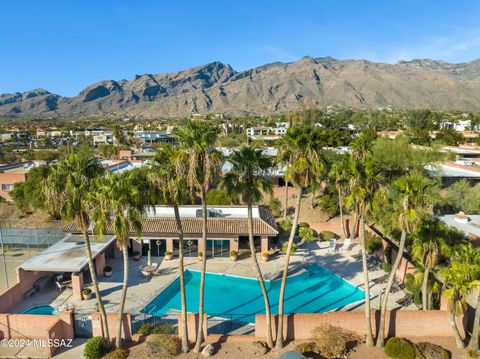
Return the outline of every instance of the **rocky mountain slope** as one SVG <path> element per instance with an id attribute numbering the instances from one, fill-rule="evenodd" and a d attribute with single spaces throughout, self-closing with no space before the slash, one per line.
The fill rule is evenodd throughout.
<path id="1" fill-rule="evenodd" d="M 194 113 L 262 114 L 291 111 L 332 105 L 344 107 L 371 108 L 390 106 L 397 108 L 426 108 L 444 110 L 457 110 L 480 111 L 480 60 L 458 64 L 454 64 L 426 59 L 400 62 L 396 64 L 375 63 L 363 60 L 337 60 L 329 57 L 323 58 L 306 57 L 291 63 L 273 63 L 237 73 L 230 65 L 216 62 L 175 73 L 138 75 L 131 80 L 106 80 L 91 85 L 73 97 L 65 97 L 40 89 L 19 93 L 0 95 L 0 115 L 43 115 L 48 116 L 72 114 L 90 116 L 106 114 L 117 115 L 136 115 L 144 117 L 171 117 L 184 116 Z"/>

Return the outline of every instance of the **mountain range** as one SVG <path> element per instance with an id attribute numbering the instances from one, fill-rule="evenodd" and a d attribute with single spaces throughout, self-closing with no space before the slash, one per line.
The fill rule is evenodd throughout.
<path id="1" fill-rule="evenodd" d="M 106 80 L 92 84 L 73 97 L 65 97 L 42 89 L 10 94 L 0 94 L 0 116 L 52 116 L 65 115 L 96 116 L 104 115 L 125 116 L 137 116 L 146 118 L 165 117 L 181 117 L 193 114 L 222 113 L 236 115 L 277 113 L 330 106 L 348 107 L 364 109 L 390 106 L 399 109 L 419 108 L 441 110 L 480 111 L 480 60 L 456 64 L 427 59 L 401 61 L 395 64 L 379 63 L 363 60 L 339 60 L 329 57 L 317 58 L 305 57 L 297 61 L 289 63 L 276 62 L 245 71 L 235 71 L 230 65 L 216 62 L 174 73 L 136 75 L 132 80 Z"/>

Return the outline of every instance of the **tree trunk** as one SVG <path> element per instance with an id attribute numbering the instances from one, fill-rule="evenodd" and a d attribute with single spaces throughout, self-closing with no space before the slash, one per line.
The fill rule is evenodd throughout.
<path id="1" fill-rule="evenodd" d="M 259 265 L 255 249 L 253 235 L 253 223 L 252 206 L 251 199 L 249 199 L 248 204 L 248 228 L 249 242 L 252 260 L 254 269 L 257 274 L 257 276 L 262 293 L 263 296 L 266 315 L 267 333 L 267 343 L 270 348 L 274 347 L 273 346 L 272 330 L 270 305 L 268 296 L 260 266 Z"/>
<path id="2" fill-rule="evenodd" d="M 471 339 L 470 346 L 473 351 L 478 351 L 479 349 L 479 344 L 480 314 L 480 288 L 478 288 L 479 292 L 477 299 L 476 307 L 473 326 Z"/>
<path id="3" fill-rule="evenodd" d="M 184 267 L 184 237 L 183 228 L 180 217 L 179 211 L 178 204 L 174 204 L 174 208 L 175 218 L 177 227 L 179 242 L 179 278 L 180 282 L 181 302 L 181 317 L 182 329 L 180 334 L 182 342 L 182 351 L 186 353 L 189 348 L 188 336 L 187 323 L 187 311 L 186 292 L 185 288 Z"/>
<path id="4" fill-rule="evenodd" d="M 206 256 L 207 224 L 207 213 L 206 192 L 202 187 L 201 193 L 202 215 L 202 244 L 203 250 L 201 276 L 200 282 L 199 301 L 199 310 L 198 329 L 195 347 L 193 352 L 199 353 L 204 339 L 203 331 L 204 317 L 204 291 L 205 283 L 206 261 L 207 254 Z"/>
<path id="5" fill-rule="evenodd" d="M 88 230 L 84 230 L 83 233 L 84 238 L 87 257 L 90 274 L 98 307 L 101 315 L 104 335 L 106 339 L 108 348 L 110 348 L 110 338 L 106 313 L 104 305 L 100 295 L 100 292 L 97 279 L 93 260 L 92 255 Z"/>
<path id="6" fill-rule="evenodd" d="M 451 312 L 450 315 L 450 322 L 452 329 L 454 332 L 457 348 L 462 349 L 466 348 L 465 347 L 465 345 L 459 331 L 456 323 L 455 316 L 453 312 Z"/>
<path id="7" fill-rule="evenodd" d="M 424 310 L 428 310 L 428 284 L 429 272 L 430 270 L 427 266 L 424 271 L 424 275 L 422 283 L 422 309 Z"/>
<path id="8" fill-rule="evenodd" d="M 116 348 L 121 348 L 122 339 L 121 334 L 122 334 L 123 316 L 124 309 L 127 292 L 128 286 L 128 248 L 126 244 L 124 244 L 122 249 L 123 255 L 124 266 L 123 285 L 120 303 L 119 310 L 119 315 L 117 332 L 116 341 Z"/>
<path id="9" fill-rule="evenodd" d="M 371 315 L 370 294 L 369 281 L 368 266 L 367 261 L 365 239 L 365 223 L 363 215 L 360 218 L 360 240 L 362 255 L 362 264 L 364 280 L 365 306 L 366 334 L 367 332 L 366 343 L 369 346 L 374 346 L 373 335 L 371 320 Z"/>
<path id="10" fill-rule="evenodd" d="M 285 178 L 285 205 L 283 218 L 285 219 L 287 218 L 288 204 L 288 199 L 289 191 L 288 186 L 288 182 Z"/>
<path id="11" fill-rule="evenodd" d="M 289 261 L 291 253 L 293 241 L 295 236 L 295 232 L 298 222 L 302 196 L 304 188 L 300 188 L 296 202 L 294 218 L 290 235 L 287 246 L 287 252 L 285 257 L 285 261 L 281 284 L 279 296 L 278 308 L 276 348 L 281 349 L 283 348 L 283 321 L 284 301 L 286 282 L 288 271 Z"/>
<path id="12" fill-rule="evenodd" d="M 356 236 L 356 232 L 358 219 L 358 215 L 356 214 L 354 214 L 353 223 L 351 234 L 351 240 L 354 240 Z"/>
<path id="13" fill-rule="evenodd" d="M 380 320 L 378 333 L 377 340 L 377 347 L 383 347 L 385 340 L 385 315 L 387 310 L 388 304 L 388 298 L 395 279 L 395 275 L 398 268 L 403 257 L 404 250 L 406 238 L 406 231 L 402 231 L 398 251 L 395 260 L 394 264 L 393 264 L 385 290 L 381 308 Z"/>
<path id="14" fill-rule="evenodd" d="M 343 195 L 340 189 L 338 189 L 338 193 L 339 209 L 340 218 L 343 232 L 344 236 L 344 238 L 347 238 L 348 233 L 347 232 L 346 225 L 344 220 L 343 207 L 344 204 Z"/>

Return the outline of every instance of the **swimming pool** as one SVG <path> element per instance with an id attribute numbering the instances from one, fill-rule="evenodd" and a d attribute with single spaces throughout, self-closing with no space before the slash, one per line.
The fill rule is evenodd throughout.
<path id="1" fill-rule="evenodd" d="M 305 272 L 288 278 L 284 303 L 285 313 L 321 313 L 341 308 L 347 305 L 364 299 L 364 291 L 356 287 L 330 271 L 318 265 L 309 265 Z M 205 312 L 210 315 L 221 316 L 227 314 L 246 314 L 250 315 L 264 313 L 264 303 L 260 287 L 256 279 L 210 273 L 206 273 L 205 288 Z M 181 310 L 179 277 L 149 303 L 141 312 L 148 314 L 159 315 L 165 314 L 171 310 Z M 187 299 L 187 312 L 198 312 L 200 272 L 187 269 L 185 276 Z M 278 313 L 278 301 L 281 279 L 270 281 L 265 281 L 271 306 L 272 313 Z"/>
<path id="2" fill-rule="evenodd" d="M 24 312 L 23 313 L 23 314 L 27 314 L 46 315 L 59 315 L 59 312 L 57 308 L 53 306 L 47 305 L 42 305 L 44 306 L 39 306 L 31 308 Z"/>

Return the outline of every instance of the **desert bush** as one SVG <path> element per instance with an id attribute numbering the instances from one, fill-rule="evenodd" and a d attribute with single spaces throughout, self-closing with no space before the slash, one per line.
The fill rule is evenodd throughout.
<path id="1" fill-rule="evenodd" d="M 387 356 L 391 358 L 404 359 L 415 359 L 415 349 L 413 345 L 405 339 L 401 338 L 391 337 L 387 342 L 384 349 Z"/>
<path id="2" fill-rule="evenodd" d="M 293 220 L 291 216 L 289 216 L 285 219 L 280 221 L 279 224 L 283 231 L 287 232 L 291 230 L 292 228 L 292 222 Z"/>
<path id="3" fill-rule="evenodd" d="M 171 357 L 179 354 L 181 347 L 181 343 L 179 338 L 175 336 L 164 334 L 151 334 L 147 339 L 145 344 L 147 352 L 153 355 L 157 355 L 161 357 Z"/>
<path id="4" fill-rule="evenodd" d="M 415 359 L 450 359 L 450 352 L 438 345 L 426 342 L 423 342 L 414 344 L 416 355 Z"/>
<path id="5" fill-rule="evenodd" d="M 83 354 L 85 359 L 99 359 L 103 357 L 107 352 L 107 342 L 105 338 L 103 337 L 98 336 L 88 339 L 85 345 Z"/>
<path id="6" fill-rule="evenodd" d="M 116 349 L 108 353 L 101 358 L 103 359 L 125 359 L 127 358 L 129 354 L 128 350 L 119 348 Z"/>
<path id="7" fill-rule="evenodd" d="M 335 238 L 336 237 L 335 233 L 326 230 L 319 233 L 319 239 L 323 241 L 329 241 Z"/>
<path id="8" fill-rule="evenodd" d="M 347 344 L 355 339 L 359 339 L 356 334 L 353 333 L 334 326 L 326 325 L 314 329 L 312 341 L 315 345 L 316 352 L 321 354 L 322 357 L 329 358 L 343 358 L 348 350 Z"/>
<path id="9" fill-rule="evenodd" d="M 154 325 L 147 323 L 140 326 L 140 327 L 137 332 L 137 333 L 142 335 L 159 334 L 175 334 L 177 333 L 176 328 L 173 327 L 169 325 Z"/>
<path id="10" fill-rule="evenodd" d="M 304 353 L 317 353 L 316 343 L 312 341 L 307 341 L 309 342 L 298 343 L 295 347 L 295 351 L 296 351 L 303 354 Z"/>

